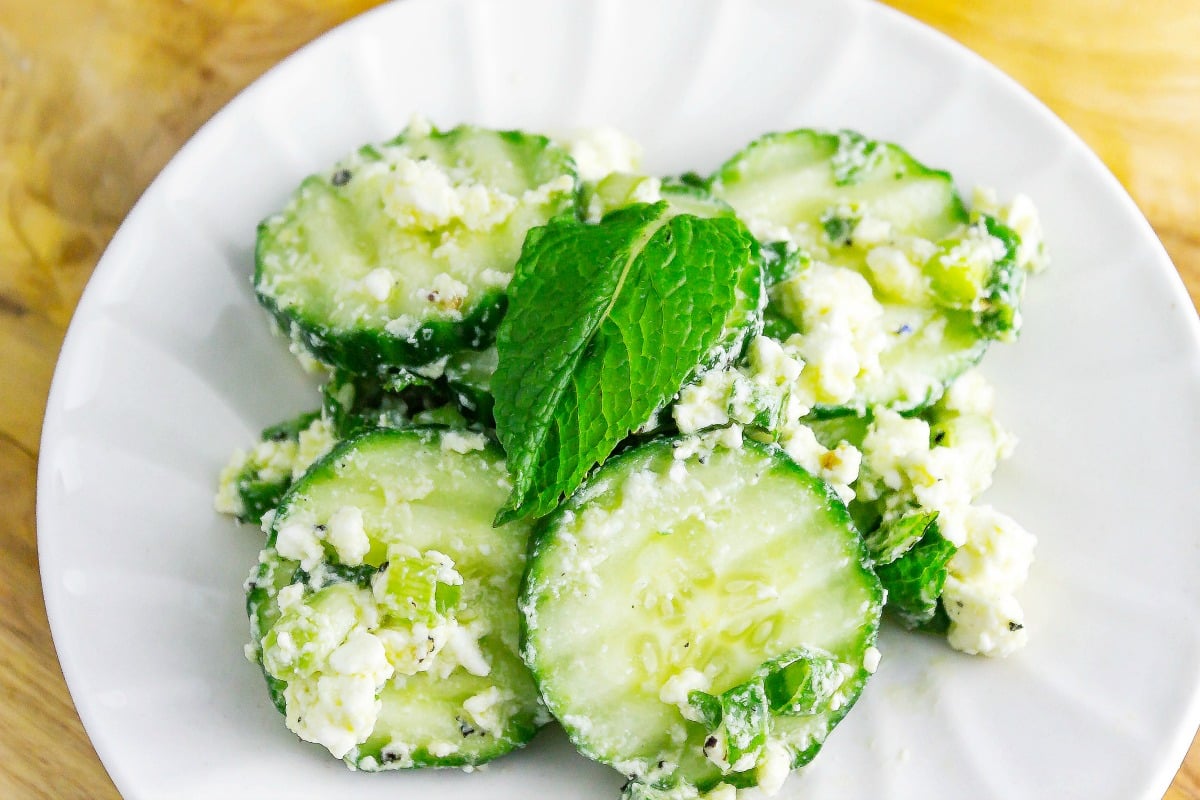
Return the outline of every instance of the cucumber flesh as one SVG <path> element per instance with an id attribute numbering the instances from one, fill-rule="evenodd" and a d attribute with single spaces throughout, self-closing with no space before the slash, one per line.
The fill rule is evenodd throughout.
<path id="1" fill-rule="evenodd" d="M 326 173 L 311 176 L 302 183 L 285 210 L 260 224 L 256 255 L 255 287 L 260 301 L 278 318 L 285 330 L 322 361 L 360 373 L 426 364 L 456 349 L 486 346 L 504 309 L 504 291 L 528 230 L 574 207 L 577 184 L 573 163 L 565 150 L 539 135 L 462 126 L 444 132 L 417 124 L 386 144 L 364 147 Z"/>
<path id="2" fill-rule="evenodd" d="M 282 501 L 269 532 L 268 545 L 247 584 L 253 655 L 262 664 L 273 699 L 300 738 L 321 743 L 355 769 L 375 770 L 430 766 L 476 766 L 528 741 L 545 718 L 533 679 L 519 658 L 517 596 L 530 528 L 518 522 L 494 530 L 491 520 L 508 493 L 503 454 L 480 434 L 448 429 L 376 430 L 341 444 L 296 483 Z"/>
<path id="3" fill-rule="evenodd" d="M 522 654 L 535 675 L 546 703 L 583 754 L 615 767 L 640 785 L 691 796 L 725 782 L 754 786 L 768 763 L 806 764 L 856 699 L 867 678 L 882 604 L 880 584 L 865 564 L 865 549 L 837 495 L 774 447 L 747 441 L 735 449 L 705 447 L 703 438 L 651 441 L 609 462 L 566 504 L 545 520 L 532 552 L 520 597 L 525 626 Z M 802 710 L 769 710 L 766 717 L 743 709 L 757 696 L 774 661 L 801 649 L 838 665 L 836 688 Z M 703 694 L 725 703 L 724 718 L 714 719 Z"/>

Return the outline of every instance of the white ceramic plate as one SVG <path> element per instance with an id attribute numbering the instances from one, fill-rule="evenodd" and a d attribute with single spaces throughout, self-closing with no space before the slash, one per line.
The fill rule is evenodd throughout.
<path id="1" fill-rule="evenodd" d="M 448 127 L 460 121 L 547 130 L 614 124 L 643 141 L 651 171 L 709 170 L 762 131 L 804 126 L 849 127 L 902 143 L 924 161 L 953 170 L 961 183 L 1031 193 L 1043 212 L 1054 268 L 1031 284 L 1020 343 L 994 347 L 985 367 L 998 386 L 1000 414 L 1023 441 L 987 498 L 1040 535 L 1038 561 L 1023 596 L 1032 632 L 1029 649 L 1004 662 L 962 657 L 935 640 L 887 631 L 880 673 L 814 765 L 788 782 L 785 797 L 824 798 L 1160 799 L 1200 717 L 1200 558 L 1193 497 L 1200 474 L 1200 361 L 1195 313 L 1159 243 L 1119 185 L 1076 137 L 1020 88 L 966 50 L 884 7 L 864 3 L 722 0 L 471 1 L 409 0 L 365 15 L 321 38 L 258 81 L 204 127 L 154 182 L 115 237 L 85 294 L 65 342 L 46 416 L 39 482 L 39 544 L 47 606 L 63 668 L 86 728 L 126 798 L 441 798 L 616 797 L 619 776 L 576 755 L 555 730 L 480 773 L 355 774 L 289 734 L 268 701 L 261 676 L 241 655 L 247 632 L 241 588 L 260 538 L 211 511 L 215 476 L 232 449 L 249 443 L 263 426 L 315 405 L 314 392 L 252 298 L 249 280 L 256 221 L 278 208 L 300 179 L 364 142 L 389 137 L 417 111 Z"/>

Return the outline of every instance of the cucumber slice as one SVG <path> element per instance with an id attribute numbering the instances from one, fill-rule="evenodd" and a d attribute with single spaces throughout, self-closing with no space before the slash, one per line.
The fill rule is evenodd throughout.
<path id="1" fill-rule="evenodd" d="M 256 253 L 255 286 L 260 302 L 276 316 L 284 330 L 322 361 L 359 373 L 422 365 L 463 347 L 479 348 L 489 341 L 504 309 L 504 291 L 528 230 L 574 207 L 577 188 L 574 166 L 566 151 L 541 136 L 514 131 L 496 131 L 464 125 L 445 132 L 416 124 L 385 145 L 364 147 L 328 172 L 305 179 L 283 212 L 260 224 Z"/>
<path id="2" fill-rule="evenodd" d="M 872 664 L 882 599 L 879 581 L 867 567 L 864 547 L 837 495 L 774 447 L 748 441 L 734 450 L 703 445 L 707 436 L 731 437 L 734 429 L 689 439 L 656 441 L 631 450 L 605 464 L 581 490 L 545 521 L 534 545 L 521 593 L 524 628 L 522 655 L 535 674 L 545 702 L 583 754 L 617 768 L 638 784 L 691 796 L 722 783 L 756 785 L 762 772 L 806 764 L 859 695 Z M 784 667 L 799 660 L 798 651 L 838 664 L 834 689 L 807 704 L 772 701 L 764 715 L 757 701 L 771 679 L 787 682 Z M 798 693 L 800 673 L 792 671 L 791 683 Z"/>
<path id="3" fill-rule="evenodd" d="M 893 225 L 901 233 L 930 240 L 939 240 L 970 220 L 949 173 L 926 167 L 897 145 L 870 140 L 852 131 L 831 133 L 804 129 L 763 135 L 728 161 L 709 180 L 713 194 L 733 206 L 742 217 L 786 227 L 802 248 L 819 255 L 830 239 L 844 245 L 853 227 L 848 219 L 829 216 L 831 208 L 860 206 Z"/>
<path id="4" fill-rule="evenodd" d="M 491 520 L 508 493 L 503 453 L 482 435 L 447 429 L 376 430 L 339 445 L 292 487 L 276 513 L 265 550 L 247 585 L 253 656 L 263 667 L 273 699 L 300 738 L 321 743 L 355 769 L 375 770 L 430 766 L 474 766 L 501 755 L 529 740 L 545 718 L 533 680 L 518 656 L 517 594 L 530 528 L 519 522 L 494 530 Z"/>
<path id="5" fill-rule="evenodd" d="M 812 366 L 807 381 L 815 379 L 829 353 L 851 346 L 859 357 L 829 368 L 850 371 L 854 385 L 818 383 L 813 391 L 817 416 L 858 413 L 878 404 L 909 412 L 933 403 L 955 377 L 979 361 L 991 339 L 1013 339 L 1020 324 L 1018 308 L 1024 277 L 1016 258 L 1020 237 L 991 217 L 971 218 L 948 173 L 928 168 L 896 145 L 874 141 L 849 131 L 830 133 L 804 129 L 760 137 L 720 168 L 709 180 L 713 195 L 731 204 L 759 238 L 785 240 L 822 265 L 814 274 L 824 275 L 832 268 L 852 270 L 868 282 L 877 309 L 863 308 L 866 331 L 831 343 L 808 310 L 819 304 L 819 289 L 806 291 L 805 267 L 773 288 L 768 313 L 773 335 L 798 334 L 798 345 Z"/>

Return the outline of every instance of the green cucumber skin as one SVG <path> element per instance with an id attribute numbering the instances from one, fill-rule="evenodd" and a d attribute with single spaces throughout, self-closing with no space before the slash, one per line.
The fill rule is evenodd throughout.
<path id="1" fill-rule="evenodd" d="M 258 227 L 255 251 L 254 285 L 257 299 L 289 336 L 307 348 L 321 361 L 360 374 L 381 374 L 394 367 L 420 367 L 456 350 L 484 348 L 494 341 L 495 331 L 507 308 L 507 296 L 501 288 L 483 292 L 458 320 L 427 320 L 407 336 L 394 335 L 381 328 L 335 329 L 321 320 L 306 314 L 299 308 L 286 306 L 265 289 L 265 256 L 274 245 L 274 227 L 281 219 L 276 215 L 262 221 Z M 490 133 L 505 143 L 549 151 L 552 164 L 575 179 L 575 188 L 548 216 L 577 213 L 582 188 L 570 156 L 545 136 L 515 130 L 487 131 L 467 124 L 445 131 L 433 130 L 428 136 L 415 141 L 429 149 L 454 146 L 458 141 L 480 133 Z M 324 175 L 311 175 L 300 184 L 336 193 L 339 189 Z M 363 159 L 376 160 L 383 158 L 377 145 L 364 145 L 357 152 Z M 390 147 L 413 143 L 405 132 L 380 145 Z"/>
<path id="2" fill-rule="evenodd" d="M 501 291 L 490 292 L 482 297 L 470 313 L 457 321 L 431 321 L 423 324 L 409 337 L 394 336 L 381 329 L 357 329 L 349 331 L 335 331 L 323 323 L 306 317 L 294 309 L 280 306 L 274 297 L 256 290 L 258 300 L 290 336 L 308 349 L 320 360 L 358 374 L 384 376 L 389 369 L 419 367 L 450 353 L 464 349 L 482 349 L 494 340 L 495 330 L 507 309 L 507 295 Z M 257 286 L 261 273 L 261 254 L 256 253 L 257 268 L 255 280 Z M 260 232 L 260 248 L 263 240 Z"/>
<path id="3" fill-rule="evenodd" d="M 246 583 L 246 609 L 251 625 L 251 636 L 272 703 L 280 713 L 287 715 L 283 692 L 287 682 L 270 675 L 262 664 L 261 639 L 279 617 L 274 597 L 279 589 L 293 582 L 300 570 L 299 563 L 280 557 L 274 549 L 279 525 L 273 524 L 268 531 L 266 547 L 270 554 L 253 568 Z M 394 429 L 374 429 L 362 432 L 341 442 L 311 466 L 305 476 L 290 487 L 276 510 L 275 520 L 285 520 L 291 507 L 303 499 L 309 484 L 335 478 L 339 461 L 363 442 L 417 440 L 426 444 L 440 440 L 441 434 L 452 429 L 431 425 Z M 481 765 L 527 744 L 546 722 L 540 713 L 532 713 L 511 720 L 502 737 L 494 737 L 494 747 L 469 753 L 438 757 L 419 746 L 411 751 L 412 764 L 402 769 L 472 767 Z M 353 770 L 382 771 L 399 768 L 384 761 L 380 752 L 390 738 L 380 740 L 373 736 L 342 759 Z M 498 443 L 489 438 L 482 455 L 503 459 L 503 453 Z M 380 765 L 377 770 L 363 770 L 359 763 L 366 758 L 374 758 Z"/>
<path id="4" fill-rule="evenodd" d="M 943 309 L 955 342 L 951 360 L 940 379 L 940 390 L 934 388 L 924 397 L 900 400 L 885 393 L 862 397 L 841 405 L 817 404 L 811 411 L 811 417 L 818 420 L 862 414 L 872 406 L 885 405 L 906 414 L 919 412 L 936 402 L 945 388 L 959 375 L 979 363 L 992 340 L 1013 337 L 1015 298 L 1019 297 L 1023 275 L 1014 270 L 1015 248 L 1012 231 L 987 217 L 988 231 L 1002 240 L 1008 252 L 997 265 L 989 290 L 997 308 L 979 315 Z M 867 191 L 874 185 L 884 185 L 890 180 L 930 179 L 946 184 L 946 209 L 922 235 L 935 240 L 956 225 L 966 224 L 972 220 L 949 172 L 925 166 L 897 144 L 866 141 L 883 151 L 882 160 L 900 165 L 889 174 L 879 168 L 846 185 L 830 183 L 828 203 L 844 192 L 849 200 L 858 186 Z M 799 129 L 794 131 L 768 133 L 753 141 L 727 161 L 708 178 L 707 184 L 717 197 L 724 197 L 725 186 L 734 186 L 746 178 L 745 171 L 754 165 L 759 155 L 774 149 L 796 146 L 800 154 L 795 160 L 799 166 L 822 160 L 831 161 L 839 146 L 839 134 L 811 129 Z M 795 326 L 769 304 L 766 314 L 775 337 L 796 332 Z"/>
<path id="5" fill-rule="evenodd" d="M 587 758 L 616 767 L 612 761 L 591 748 L 584 731 L 563 718 L 564 703 L 545 682 L 537 666 L 537 641 L 536 608 L 545 578 L 542 568 L 545 554 L 554 548 L 558 541 L 559 524 L 567 513 L 574 514 L 587 502 L 589 485 L 609 473 L 621 470 L 626 464 L 646 457 L 648 449 L 655 448 L 668 453 L 686 437 L 653 440 L 622 452 L 608 461 L 556 510 L 539 521 L 530 540 L 529 553 L 519 594 L 520 620 L 520 654 L 535 678 L 544 703 L 563 728 L 573 745 Z M 775 467 L 808 484 L 824 499 L 827 511 L 834 521 L 857 533 L 850 514 L 841 499 L 828 485 L 797 464 L 778 445 L 746 439 L 741 446 L 775 458 Z M 848 699 L 843 707 L 829 714 L 829 725 L 813 744 L 795 752 L 792 765 L 793 770 L 812 761 L 832 731 L 858 700 L 870 674 L 861 665 L 846 682 Z M 870 557 L 861 536 L 855 535 L 853 559 L 861 578 L 871 587 L 871 629 L 864 638 L 864 647 L 875 646 L 884 603 L 883 588 L 870 565 Z M 700 791 L 707 791 L 724 782 L 746 787 L 756 783 L 752 772 L 722 775 L 713 768 L 695 784 Z M 786 731 L 788 718 L 776 717 L 776 724 Z M 688 731 L 701 730 L 699 724 L 688 722 Z M 713 766 L 705 762 L 697 768 Z"/>

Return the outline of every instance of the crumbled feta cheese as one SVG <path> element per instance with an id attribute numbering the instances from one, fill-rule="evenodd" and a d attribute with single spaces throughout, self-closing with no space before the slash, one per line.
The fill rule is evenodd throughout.
<path id="1" fill-rule="evenodd" d="M 489 268 L 484 270 L 480 275 L 480 280 L 484 285 L 501 289 L 506 288 L 511 281 L 513 276 L 512 273 L 497 270 Z"/>
<path id="2" fill-rule="evenodd" d="M 449 637 L 453 624 L 443 619 L 441 624 L 431 627 L 419 622 L 414 622 L 410 628 L 402 627 L 386 627 L 380 629 L 374 633 L 383 645 L 387 659 L 398 675 L 413 675 L 430 670 Z"/>
<path id="3" fill-rule="evenodd" d="M 323 418 L 319 418 L 299 433 L 293 462 L 291 466 L 291 471 L 293 480 L 299 479 L 313 463 L 330 451 L 337 442 L 331 421 Z"/>
<path id="4" fill-rule="evenodd" d="M 462 585 L 463 581 L 462 575 L 456 570 L 454 561 L 447 555 L 436 550 L 426 550 L 423 555 L 426 560 L 436 566 L 435 580 L 439 583 L 452 586 Z"/>
<path id="5" fill-rule="evenodd" d="M 630 202 L 635 203 L 647 203 L 652 204 L 662 200 L 661 188 L 662 184 L 661 179 L 654 177 L 646 177 L 637 183 L 629 197 Z"/>
<path id="6" fill-rule="evenodd" d="M 460 665 L 470 674 L 483 677 L 490 674 L 491 667 L 480 647 L 479 640 L 486 632 L 486 626 L 478 621 L 467 626 L 457 625 L 451 629 L 444 652 L 452 662 L 445 665 L 448 669 L 439 665 L 439 671 L 447 676 L 455 665 Z"/>
<path id="7" fill-rule="evenodd" d="M 354 566 L 362 564 L 363 559 L 370 549 L 370 541 L 365 531 L 363 514 L 361 509 L 355 506 L 343 506 L 331 516 L 326 526 L 326 540 L 334 549 L 340 561 L 345 565 Z"/>
<path id="8" fill-rule="evenodd" d="M 693 434 L 678 442 L 673 448 L 673 459 L 683 461 L 693 457 L 703 459 L 710 455 L 718 447 L 724 447 L 728 449 L 736 449 L 742 446 L 742 426 L 734 424 L 726 428 L 720 428 Z"/>
<path id="9" fill-rule="evenodd" d="M 421 327 L 421 320 L 410 314 L 402 314 L 397 317 L 390 320 L 384 325 L 385 331 L 393 336 L 406 339 L 412 339 Z"/>
<path id="10" fill-rule="evenodd" d="M 448 742 L 432 742 L 427 747 L 428 752 L 436 758 L 445 758 L 459 751 L 459 745 Z"/>
<path id="11" fill-rule="evenodd" d="M 881 653 L 876 647 L 872 646 L 867 648 L 864 654 L 863 667 L 868 673 L 873 674 L 876 672 L 881 661 Z"/>
<path id="12" fill-rule="evenodd" d="M 379 267 L 366 274 L 361 281 L 361 286 L 365 292 L 379 302 L 386 302 L 396 281 L 388 269 Z"/>
<path id="13" fill-rule="evenodd" d="M 426 364 L 412 368 L 413 372 L 422 377 L 428 378 L 432 380 L 436 380 L 444 376 L 446 367 L 451 356 L 447 355 Z"/>
<path id="14" fill-rule="evenodd" d="M 575 163 L 580 180 L 597 181 L 614 172 L 635 173 L 639 171 L 642 147 L 633 138 L 613 128 L 605 127 L 580 132 L 567 138 L 567 147 Z"/>
<path id="15" fill-rule="evenodd" d="M 739 425 L 731 425 L 718 431 L 715 440 L 719 445 L 727 449 L 737 449 L 743 446 L 743 428 Z"/>
<path id="16" fill-rule="evenodd" d="M 313 681 L 290 680 L 284 690 L 287 726 L 302 739 L 325 746 L 335 758 L 342 758 L 356 745 L 366 740 L 374 728 L 381 706 L 377 696 L 377 684 L 370 675 L 324 675 Z"/>
<path id="17" fill-rule="evenodd" d="M 928 279 L 902 249 L 891 246 L 878 246 L 867 251 L 866 262 L 873 282 L 882 294 L 898 301 L 916 304 L 924 302 L 928 289 Z"/>
<path id="18" fill-rule="evenodd" d="M 949 576 L 959 583 L 973 583 L 1003 593 L 1012 593 L 1024 583 L 1033 560 L 1037 539 L 1010 518 L 988 506 L 972 506 L 966 516 L 967 540 L 954 555 L 949 565 Z"/>
<path id="19" fill-rule="evenodd" d="M 680 393 L 679 399 L 672 408 L 672 416 L 681 432 L 687 434 L 693 433 L 705 428 L 726 424 L 729 420 L 729 406 L 735 375 L 732 370 L 709 370 L 700 380 L 683 388 Z"/>
<path id="20" fill-rule="evenodd" d="M 408 157 L 403 148 L 390 148 L 385 151 L 385 163 L 391 172 L 381 186 L 384 211 L 402 227 L 434 232 L 456 221 L 471 231 L 487 231 L 505 221 L 515 209 L 518 201 L 513 196 L 480 183 L 456 180 L 443 166 L 430 159 L 421 160 Z"/>
<path id="21" fill-rule="evenodd" d="M 700 721 L 700 716 L 698 712 L 688 701 L 688 695 L 693 691 L 700 691 L 707 692 L 711 687 L 711 679 L 703 673 L 693 668 L 689 667 L 669 678 L 663 685 L 659 694 L 659 699 L 666 704 L 677 706 L 684 718 L 693 721 Z"/>
<path id="22" fill-rule="evenodd" d="M 863 456 L 871 471 L 887 488 L 898 491 L 906 487 L 908 469 L 923 462 L 930 448 L 930 432 L 928 422 L 918 418 L 906 418 L 889 409 L 876 409 L 875 416 L 863 441 Z M 869 493 L 864 496 L 870 500 L 879 497 L 878 493 Z"/>
<path id="23" fill-rule="evenodd" d="M 287 481 L 299 478 L 309 466 L 331 448 L 335 442 L 330 423 L 319 417 L 300 433 L 297 440 L 286 439 L 261 441 L 248 453 L 240 450 L 234 452 L 229 462 L 220 473 L 217 493 L 214 499 L 214 508 L 221 513 L 242 516 L 247 512 L 238 487 L 244 475 L 269 483 L 280 483 L 286 487 Z"/>
<path id="24" fill-rule="evenodd" d="M 737 800 L 737 790 L 733 785 L 722 782 L 703 795 L 703 800 Z"/>
<path id="25" fill-rule="evenodd" d="M 762 243 L 783 242 L 789 245 L 795 244 L 795 240 L 791 231 L 785 226 L 777 224 L 761 218 L 746 215 L 743 220 L 751 234 Z"/>
<path id="26" fill-rule="evenodd" d="M 529 206 L 543 205 L 550 202 L 555 196 L 575 191 L 575 180 L 571 175 L 565 174 L 550 180 L 534 189 L 526 191 L 521 198 L 522 204 Z"/>
<path id="27" fill-rule="evenodd" d="M 762 386 L 775 388 L 789 386 L 798 379 L 804 367 L 804 362 L 788 353 L 780 343 L 768 336 L 758 336 L 751 343 L 749 354 L 750 374 L 753 381 Z"/>
<path id="28" fill-rule="evenodd" d="M 435 275 L 429 288 L 417 288 L 413 295 L 420 300 L 426 302 L 453 319 L 461 318 L 461 311 L 467 298 L 469 290 L 466 284 L 443 272 Z"/>
<path id="29" fill-rule="evenodd" d="M 880 370 L 879 356 L 888 343 L 883 324 L 883 309 L 865 278 L 856 271 L 813 261 L 795 277 L 779 285 L 778 289 L 783 311 L 788 317 L 802 322 L 803 333 L 790 337 L 788 344 L 794 347 L 805 363 L 801 379 L 810 389 L 819 402 L 842 404 L 853 397 L 858 377 L 876 373 Z"/>
<path id="30" fill-rule="evenodd" d="M 442 434 L 440 447 L 444 451 L 451 451 L 463 454 L 486 449 L 489 440 L 484 434 L 475 432 L 450 430 Z"/>
<path id="31" fill-rule="evenodd" d="M 942 398 L 941 404 L 945 409 L 963 414 L 972 414 L 990 416 L 994 410 L 995 390 L 978 370 L 970 370 L 953 382 Z"/>
<path id="32" fill-rule="evenodd" d="M 473 695 L 463 702 L 463 710 L 476 728 L 497 737 L 503 734 L 505 724 L 504 711 L 504 705 L 513 698 L 512 692 L 502 691 L 498 686 L 491 686 L 483 692 Z"/>
<path id="33" fill-rule="evenodd" d="M 394 670 L 387 660 L 383 643 L 375 636 L 365 630 L 357 629 L 348 636 L 345 642 L 330 654 L 327 665 L 334 671 L 344 675 L 364 674 L 376 677 L 376 683 L 380 684 L 392 675 Z"/>
<path id="34" fill-rule="evenodd" d="M 756 766 L 756 775 L 759 789 L 764 795 L 769 797 L 778 794 L 790 772 L 793 759 L 790 751 L 783 744 L 773 741 L 766 744 Z"/>
<path id="35" fill-rule="evenodd" d="M 277 595 L 276 601 L 280 611 L 286 611 L 298 605 L 302 601 L 305 591 L 305 585 L 302 583 L 294 583 L 280 589 Z"/>
<path id="36" fill-rule="evenodd" d="M 218 489 L 214 498 L 214 509 L 219 513 L 240 517 L 247 512 L 238 489 L 238 480 L 249 456 L 243 450 L 235 450 L 226 466 L 222 468 L 218 480 Z"/>
<path id="37" fill-rule="evenodd" d="M 886 243 L 891 240 L 892 232 L 891 223 L 884 219 L 864 214 L 855 225 L 851 237 L 854 245 L 863 248 L 873 248 Z"/>
<path id="38" fill-rule="evenodd" d="M 285 558 L 300 562 L 302 568 L 308 571 L 312 569 L 323 559 L 324 551 L 313 525 L 298 521 L 293 521 L 282 526 L 277 532 L 275 546 L 277 552 Z"/>
<path id="39" fill-rule="evenodd" d="M 289 603 L 262 643 L 262 664 L 269 674 L 287 682 L 284 692 L 288 727 L 305 740 L 321 744 L 339 759 L 373 731 L 380 707 L 378 692 L 394 671 L 383 655 L 382 645 L 368 630 L 379 622 L 368 592 L 340 583 L 303 600 L 285 598 Z"/>
<path id="40" fill-rule="evenodd" d="M 412 752 L 415 748 L 410 744 L 394 740 L 380 750 L 380 754 L 385 763 L 393 764 L 401 768 L 407 768 L 413 765 Z"/>

